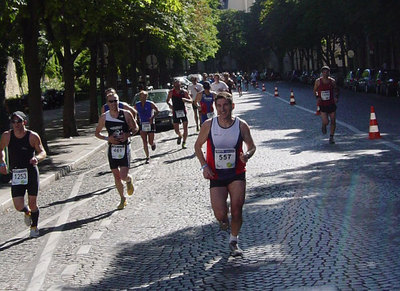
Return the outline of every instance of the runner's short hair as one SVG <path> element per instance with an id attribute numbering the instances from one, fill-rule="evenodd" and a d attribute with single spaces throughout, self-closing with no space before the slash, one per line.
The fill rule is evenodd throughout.
<path id="1" fill-rule="evenodd" d="M 216 103 L 218 99 L 223 99 L 227 100 L 230 104 L 231 106 L 233 103 L 233 99 L 232 95 L 228 92 L 222 92 L 218 93 L 215 99 L 215 103 Z"/>

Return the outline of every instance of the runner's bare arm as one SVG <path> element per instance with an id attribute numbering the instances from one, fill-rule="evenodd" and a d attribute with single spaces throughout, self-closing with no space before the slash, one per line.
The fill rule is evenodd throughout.
<path id="1" fill-rule="evenodd" d="M 240 123 L 240 129 L 243 140 L 246 145 L 247 149 L 247 153 L 241 153 L 240 158 L 242 162 L 246 163 L 254 154 L 256 150 L 256 147 L 250 132 L 250 129 L 247 123 L 243 120 L 241 120 Z"/>
<path id="2" fill-rule="evenodd" d="M 315 80 L 314 89 L 313 87 L 314 96 L 316 96 L 320 81 L 321 80 L 317 79 Z"/>
<path id="3" fill-rule="evenodd" d="M 193 101 L 193 99 L 191 98 L 186 90 L 184 90 L 184 98 L 182 98 L 183 101 L 188 103 L 192 103 Z"/>
<path id="4" fill-rule="evenodd" d="M 129 103 L 124 102 L 123 105 L 123 109 L 128 110 L 130 112 L 131 112 L 132 115 L 134 119 L 137 119 L 137 113 L 136 109 L 128 104 Z"/>
<path id="5" fill-rule="evenodd" d="M 124 110 L 125 119 L 127 123 L 129 128 L 131 131 L 132 135 L 136 134 L 139 129 L 138 125 L 136 121 L 133 117 L 132 113 L 130 111 Z M 127 140 L 129 138 L 131 134 L 129 133 L 127 133 L 125 137 L 126 137 Z"/>
<path id="6" fill-rule="evenodd" d="M 95 136 L 100 139 L 104 140 L 108 140 L 108 137 L 102 134 L 101 133 L 101 132 L 105 125 L 105 113 L 103 113 L 99 118 L 98 124 L 95 131 Z"/>
<path id="7" fill-rule="evenodd" d="M 29 139 L 31 146 L 33 146 L 35 149 L 36 155 L 30 160 L 30 164 L 36 165 L 37 164 L 41 161 L 45 159 L 47 155 L 45 150 L 42 144 L 40 136 L 36 133 L 32 131 Z"/>
<path id="8" fill-rule="evenodd" d="M 169 100 L 170 101 L 172 97 L 172 92 L 171 90 L 168 94 L 166 101 L 166 102 L 171 110 L 172 108 L 173 110 L 173 106 L 170 104 Z"/>
<path id="9" fill-rule="evenodd" d="M 151 106 L 154 111 L 154 112 L 150 119 L 151 119 L 151 122 L 153 122 L 154 118 L 159 114 L 159 110 L 157 106 L 152 102 L 151 101 Z"/>
<path id="10" fill-rule="evenodd" d="M 206 120 L 202 125 L 197 139 L 194 146 L 196 156 L 200 162 L 202 170 L 203 170 L 203 177 L 207 179 L 213 178 L 214 174 L 211 169 L 207 166 L 207 163 L 202 150 L 202 145 L 207 142 L 208 136 L 210 131 L 211 125 L 212 120 Z"/>
<path id="11" fill-rule="evenodd" d="M 10 133 L 8 130 L 1 135 L 0 146 L 0 173 L 4 175 L 6 175 L 8 170 L 7 171 L 7 166 L 5 162 L 5 157 L 4 150 L 6 146 L 8 146 L 10 138 Z"/>
<path id="12" fill-rule="evenodd" d="M 202 92 L 198 92 L 196 95 L 195 100 L 195 105 L 199 107 L 200 106 L 200 102 L 202 97 L 202 93 L 204 92 L 200 91 Z"/>

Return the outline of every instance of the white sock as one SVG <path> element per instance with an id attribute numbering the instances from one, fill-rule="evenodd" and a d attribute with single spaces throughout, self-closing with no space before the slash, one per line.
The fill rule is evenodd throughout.
<path id="1" fill-rule="evenodd" d="M 238 236 L 233 236 L 231 233 L 230 236 L 229 243 L 231 243 L 233 241 L 238 241 Z"/>

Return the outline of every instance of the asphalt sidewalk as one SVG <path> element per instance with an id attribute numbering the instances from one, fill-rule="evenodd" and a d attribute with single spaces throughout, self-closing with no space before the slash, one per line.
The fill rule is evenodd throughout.
<path id="1" fill-rule="evenodd" d="M 82 162 L 86 160 L 90 155 L 106 146 L 107 142 L 97 139 L 94 134 L 96 124 L 89 125 L 89 101 L 85 100 L 76 103 L 76 119 L 79 136 L 71 138 L 62 138 L 62 114 L 63 108 L 44 111 L 44 120 L 46 135 L 48 141 L 48 145 L 51 152 L 45 160 L 39 164 L 40 180 L 40 189 L 42 190 L 52 182 L 56 180 L 70 172 Z M 11 183 L 6 184 L 0 184 L 0 213 L 8 209 L 13 207 L 11 196 Z"/>

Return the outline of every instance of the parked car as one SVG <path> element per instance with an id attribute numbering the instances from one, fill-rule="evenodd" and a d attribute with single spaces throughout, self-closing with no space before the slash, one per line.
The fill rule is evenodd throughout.
<path id="1" fill-rule="evenodd" d="M 47 89 L 42 95 L 43 105 L 43 109 L 52 109 L 57 108 L 63 105 L 64 99 L 64 91 L 62 91 L 54 89 Z"/>
<path id="2" fill-rule="evenodd" d="M 168 95 L 169 89 L 155 89 L 148 92 L 148 100 L 153 101 L 159 110 L 159 114 L 155 118 L 156 128 L 173 128 L 173 120 L 172 115 L 173 117 L 172 111 L 169 107 L 166 102 Z M 136 93 L 132 99 L 129 103 L 133 106 L 139 101 L 139 93 Z"/>
<path id="3" fill-rule="evenodd" d="M 302 83 L 307 83 L 309 76 L 309 72 L 307 71 L 303 71 L 299 77 L 299 81 Z"/>
<path id="4" fill-rule="evenodd" d="M 320 77 L 320 71 L 318 70 L 313 70 L 315 71 L 311 71 L 308 78 L 307 84 L 314 85 L 316 79 Z"/>
<path id="5" fill-rule="evenodd" d="M 181 84 L 181 87 L 185 89 L 187 89 L 187 88 L 191 83 L 191 81 L 186 77 L 188 76 L 177 76 L 172 78 L 174 79 L 172 80 L 179 80 Z M 172 83 L 173 85 L 173 82 Z"/>
<path id="6" fill-rule="evenodd" d="M 353 90 L 355 92 L 359 91 L 359 87 L 358 84 L 360 77 L 361 79 L 362 72 L 365 70 L 362 68 L 357 68 L 353 75 L 353 82 L 350 88 L 349 89 Z"/>
<path id="7" fill-rule="evenodd" d="M 298 70 L 293 70 L 289 75 L 289 81 L 293 82 L 293 81 L 295 82 L 300 81 L 300 77 L 302 73 L 302 71 Z"/>
<path id="8" fill-rule="evenodd" d="M 382 70 L 378 72 L 376 80 L 377 88 L 377 93 L 389 96 L 397 95 L 398 88 L 398 84 L 400 79 L 400 72 L 397 70 Z"/>
<path id="9" fill-rule="evenodd" d="M 353 71 L 349 71 L 346 76 L 344 80 L 344 85 L 343 83 L 344 88 L 351 89 L 353 85 L 354 81 L 354 75 Z"/>
<path id="10" fill-rule="evenodd" d="M 373 91 L 375 92 L 376 79 L 376 75 L 377 71 L 374 69 L 365 69 L 362 73 L 360 78 L 358 81 L 358 88 L 362 91 L 366 93 Z"/>

